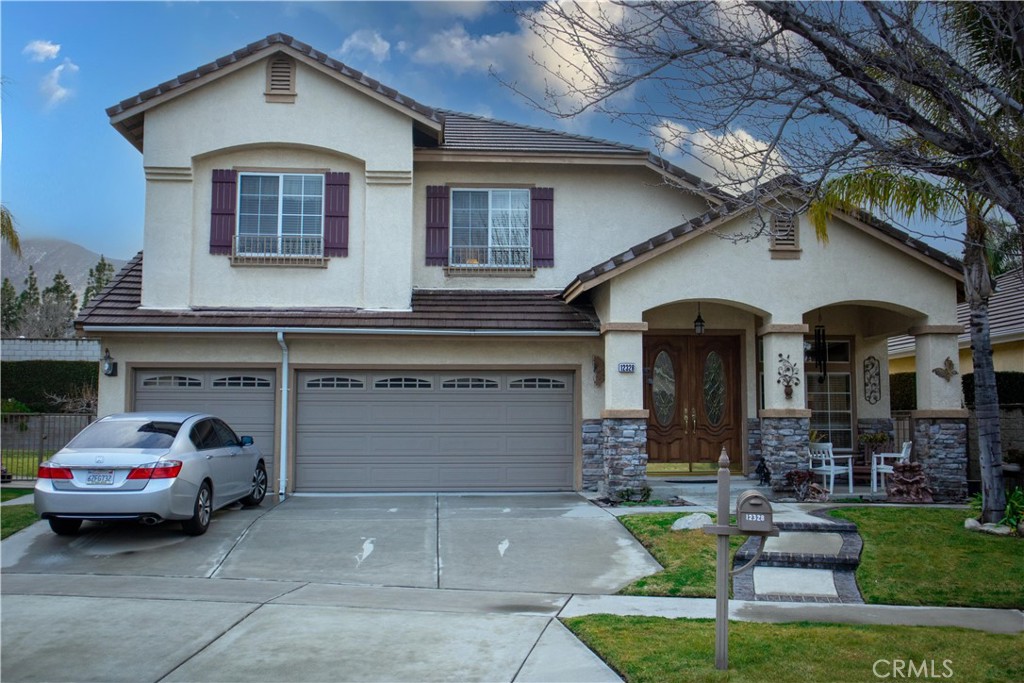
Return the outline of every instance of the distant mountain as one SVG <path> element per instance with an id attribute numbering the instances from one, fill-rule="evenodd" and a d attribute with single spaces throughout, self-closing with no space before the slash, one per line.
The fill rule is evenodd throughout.
<path id="1" fill-rule="evenodd" d="M 88 273 L 99 261 L 101 255 L 72 242 L 59 239 L 37 238 L 21 239 L 22 254 L 20 258 L 14 255 L 4 242 L 0 256 L 0 274 L 11 281 L 16 291 L 21 292 L 30 267 L 34 267 L 40 291 L 49 286 L 57 272 L 61 271 L 79 297 L 79 304 L 88 281 Z M 106 260 L 113 265 L 116 274 L 126 261 L 105 256 Z"/>

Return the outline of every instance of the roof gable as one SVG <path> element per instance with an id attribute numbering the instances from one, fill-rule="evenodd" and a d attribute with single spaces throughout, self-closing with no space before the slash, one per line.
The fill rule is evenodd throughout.
<path id="1" fill-rule="evenodd" d="M 802 193 L 802 185 L 798 179 L 786 176 L 774 180 L 758 191 L 753 191 L 741 197 L 729 200 L 722 205 L 636 245 L 581 273 L 563 291 L 563 297 L 570 302 L 584 292 L 665 252 L 678 247 L 697 236 L 756 209 L 758 202 L 770 197 L 798 196 Z M 862 230 L 890 245 L 902 250 L 959 281 L 963 279 L 961 262 L 864 211 L 846 213 L 835 211 L 836 215 L 849 225 Z"/>
<path id="2" fill-rule="evenodd" d="M 144 144 L 144 115 L 145 111 L 217 80 L 244 67 L 282 52 L 311 67 L 334 78 L 364 94 L 406 114 L 420 127 L 439 136 L 442 125 L 441 116 L 437 111 L 412 99 L 286 34 L 275 33 L 211 62 L 198 67 L 122 101 L 106 110 L 112 125 L 141 152 Z"/>

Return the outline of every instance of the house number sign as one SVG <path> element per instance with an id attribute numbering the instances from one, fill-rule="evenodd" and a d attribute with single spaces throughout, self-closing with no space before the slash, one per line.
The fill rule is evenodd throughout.
<path id="1" fill-rule="evenodd" d="M 623 373 L 635 373 L 635 363 L 618 363 L 618 372 Z"/>

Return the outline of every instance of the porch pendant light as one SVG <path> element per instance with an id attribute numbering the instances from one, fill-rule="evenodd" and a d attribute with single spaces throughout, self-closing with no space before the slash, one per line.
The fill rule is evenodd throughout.
<path id="1" fill-rule="evenodd" d="M 705 322 L 701 316 L 700 309 L 700 302 L 698 302 L 698 313 L 696 318 L 693 324 L 694 326 L 694 330 L 697 335 L 702 335 L 705 330 Z"/>

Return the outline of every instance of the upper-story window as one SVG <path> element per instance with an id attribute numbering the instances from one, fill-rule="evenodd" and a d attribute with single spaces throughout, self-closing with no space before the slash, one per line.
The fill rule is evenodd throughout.
<path id="1" fill-rule="evenodd" d="M 229 255 L 234 265 L 326 266 L 328 257 L 348 256 L 350 174 L 345 172 L 264 172 L 257 170 L 213 170 L 210 235 L 210 253 Z"/>
<path id="2" fill-rule="evenodd" d="M 474 276 L 491 274 L 497 276 L 532 276 L 537 268 L 554 267 L 554 188 L 472 188 L 443 185 L 426 186 L 425 256 L 427 266 L 444 266 L 448 276 Z"/>
<path id="3" fill-rule="evenodd" d="M 323 256 L 324 175 L 315 174 L 274 174 L 240 173 L 239 177 L 238 232 L 235 254 L 244 255 Z"/>
<path id="4" fill-rule="evenodd" d="M 530 191 L 526 189 L 453 189 L 451 193 L 451 236 L 449 264 L 455 266 L 492 266 L 528 268 L 532 266 L 530 227 Z"/>

